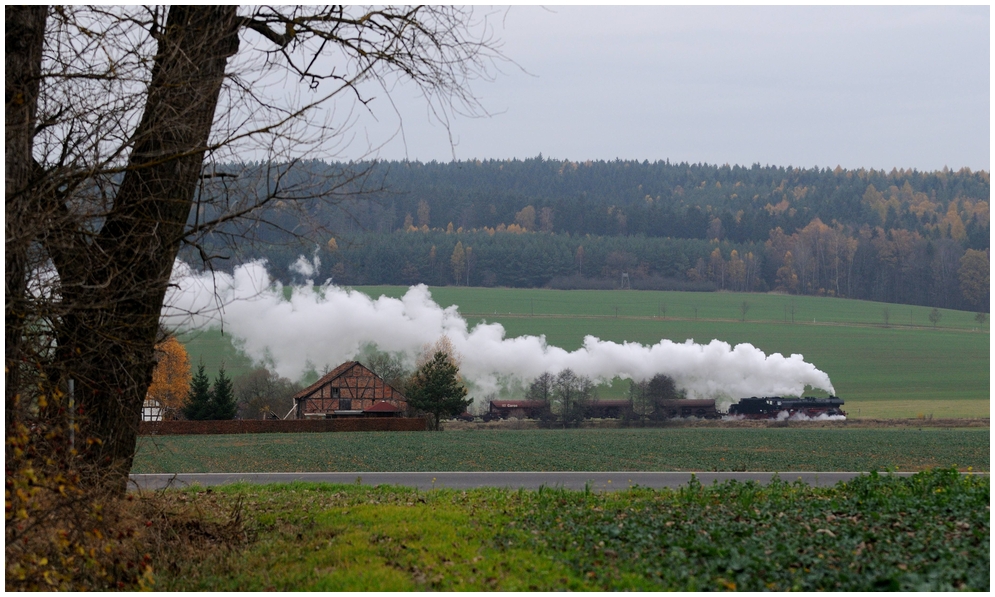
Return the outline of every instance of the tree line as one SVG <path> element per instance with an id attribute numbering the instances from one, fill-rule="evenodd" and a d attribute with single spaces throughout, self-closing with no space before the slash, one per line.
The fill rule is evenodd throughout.
<path id="1" fill-rule="evenodd" d="M 795 294 L 842 297 L 985 312 L 989 310 L 989 250 L 967 249 L 952 239 L 930 239 L 914 231 L 862 228 L 854 231 L 839 224 L 830 226 L 817 219 L 790 235 L 777 227 L 763 243 L 734 243 L 729 241 L 628 236 L 589 236 L 508 230 L 449 231 L 436 229 L 348 235 L 309 249 L 321 264 L 315 281 L 347 285 L 465 285 L 489 287 L 533 287 L 605 289 L 627 287 L 635 289 L 758 292 L 777 291 Z M 299 245 L 252 246 L 241 252 L 241 259 L 266 259 L 271 276 L 286 284 L 302 283 L 303 278 L 289 267 L 305 252 Z"/>
<path id="2" fill-rule="evenodd" d="M 615 161 L 575 162 L 538 158 L 534 159 L 438 162 L 327 163 L 316 161 L 283 166 L 271 164 L 231 164 L 224 166 L 228 175 L 250 185 L 273 185 L 275 178 L 287 189 L 287 199 L 295 193 L 334 194 L 344 199 L 335 206 L 324 205 L 308 213 L 308 222 L 294 221 L 292 228 L 324 227 L 339 233 L 360 231 L 386 233 L 415 227 L 425 229 L 496 229 L 516 225 L 526 230 L 600 236 L 633 235 L 710 240 L 714 238 L 738 243 L 764 242 L 776 227 L 790 234 L 816 220 L 858 229 L 863 226 L 916 231 L 929 239 L 952 238 L 967 248 L 988 249 L 989 172 L 979 171 L 856 170 L 782 167 L 754 165 L 750 167 L 662 162 Z M 358 173 L 344 188 L 332 187 L 345 171 Z M 271 206 L 276 220 L 289 208 L 289 203 Z M 276 241 L 282 233 L 273 228 L 262 235 Z"/>
<path id="3" fill-rule="evenodd" d="M 226 243 L 222 230 L 203 245 L 234 257 L 233 263 L 265 257 L 276 280 L 293 283 L 288 267 L 303 252 L 320 256 L 323 276 L 341 284 L 409 284 L 579 288 L 612 288 L 628 283 L 631 288 L 764 291 L 844 297 L 988 312 L 989 173 L 945 170 L 933 172 L 714 166 L 663 162 L 567 162 L 540 158 L 525 160 L 438 163 L 396 162 L 345 165 L 310 162 L 288 167 L 281 176 L 312 193 L 322 193 L 322 172 L 360 171 L 350 190 L 357 194 L 332 206 L 324 204 L 304 215 L 276 202 L 265 220 L 272 225 L 254 228 L 254 242 Z M 249 181 L 262 165 L 230 165 Z"/>

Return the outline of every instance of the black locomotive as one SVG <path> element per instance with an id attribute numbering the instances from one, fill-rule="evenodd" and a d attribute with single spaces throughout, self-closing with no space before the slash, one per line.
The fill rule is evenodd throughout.
<path id="1" fill-rule="evenodd" d="M 821 415 L 834 416 L 847 416 L 841 408 L 845 402 L 834 396 L 827 398 L 806 397 L 797 399 L 789 399 L 778 397 L 756 397 L 744 398 L 729 408 L 729 415 L 740 416 L 751 419 L 766 419 L 787 418 L 797 415 L 813 418 Z"/>

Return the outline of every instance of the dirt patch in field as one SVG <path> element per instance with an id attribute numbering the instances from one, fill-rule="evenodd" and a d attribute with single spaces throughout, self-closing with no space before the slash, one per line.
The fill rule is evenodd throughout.
<path id="1" fill-rule="evenodd" d="M 990 418 L 898 419 L 862 419 L 814 421 L 740 420 L 720 420 L 684 419 L 656 422 L 633 423 L 626 426 L 616 420 L 590 420 L 581 424 L 581 428 L 609 429 L 616 428 L 990 428 Z M 530 420 L 509 419 L 489 422 L 476 421 L 472 422 L 456 421 L 448 421 L 443 423 L 444 430 L 459 431 L 486 429 L 539 429 L 538 421 Z"/>

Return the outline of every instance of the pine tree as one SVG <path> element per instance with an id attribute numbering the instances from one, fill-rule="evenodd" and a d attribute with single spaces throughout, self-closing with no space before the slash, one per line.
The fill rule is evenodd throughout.
<path id="1" fill-rule="evenodd" d="M 206 374 L 204 365 L 201 363 L 196 374 L 192 378 L 188 395 L 185 403 L 182 409 L 183 415 L 189 420 L 203 420 L 207 418 L 212 408 L 212 394 L 210 385 L 210 381 Z"/>
<path id="2" fill-rule="evenodd" d="M 238 406 L 234 393 L 232 380 L 226 375 L 223 363 L 220 368 L 211 393 L 210 412 L 207 418 L 213 420 L 230 420 L 235 418 Z"/>
<path id="3" fill-rule="evenodd" d="M 437 351 L 432 359 L 423 365 L 416 373 L 409 392 L 409 404 L 416 409 L 430 413 L 434 416 L 434 429 L 439 430 L 439 421 L 442 416 L 456 416 L 463 412 L 473 400 L 466 398 L 467 390 L 460 380 L 457 366 L 445 352 Z"/>

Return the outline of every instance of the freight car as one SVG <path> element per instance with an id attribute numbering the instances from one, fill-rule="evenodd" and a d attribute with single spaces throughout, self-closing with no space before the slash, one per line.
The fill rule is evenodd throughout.
<path id="1" fill-rule="evenodd" d="M 488 412 L 483 415 L 483 420 L 486 422 L 494 420 L 511 418 L 524 419 L 533 419 L 540 418 L 549 407 L 547 402 L 539 400 L 492 400 L 490 404 Z"/>
<path id="2" fill-rule="evenodd" d="M 767 419 L 788 418 L 797 415 L 812 418 L 822 415 L 833 416 L 847 416 L 841 408 L 845 402 L 834 396 L 827 398 L 806 397 L 798 399 L 787 399 L 779 397 L 756 397 L 744 398 L 729 408 L 729 415 L 744 417 L 750 419 Z"/>
<path id="3" fill-rule="evenodd" d="M 675 400 L 659 400 L 654 405 L 654 413 L 657 418 L 688 418 L 692 417 L 708 419 L 717 419 L 722 415 L 717 411 L 714 399 L 677 399 Z"/>

